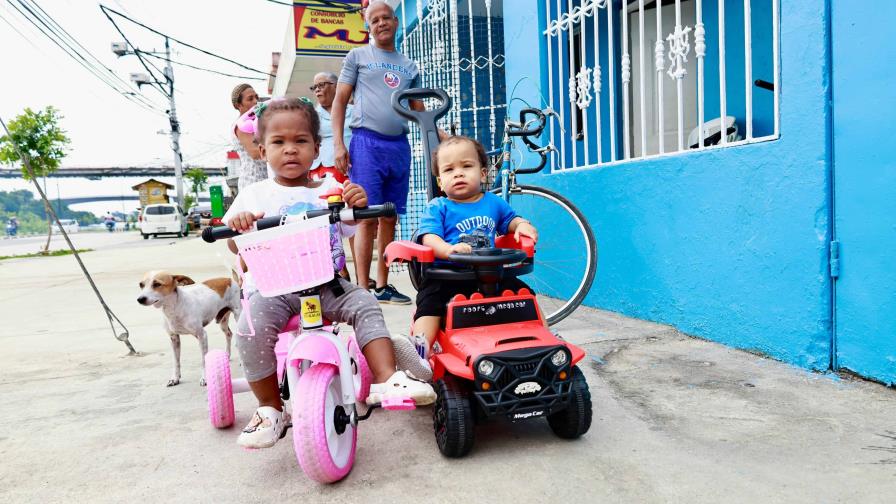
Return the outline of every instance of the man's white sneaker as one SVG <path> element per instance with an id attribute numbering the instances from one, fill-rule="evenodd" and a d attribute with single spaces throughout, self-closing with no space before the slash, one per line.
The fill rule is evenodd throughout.
<path id="1" fill-rule="evenodd" d="M 418 342 L 413 342 L 407 336 L 401 335 L 394 335 L 392 339 L 396 362 L 398 369 L 406 371 L 418 379 L 423 380 L 428 382 L 432 379 L 433 373 L 428 360 L 420 355 L 421 347 L 425 349 L 426 345 L 425 338 L 418 336 L 414 336 L 415 340 L 423 340 L 422 344 Z"/>
<path id="2" fill-rule="evenodd" d="M 384 398 L 389 396 L 404 397 L 409 397 L 415 401 L 416 405 L 420 406 L 432 404 L 436 398 L 436 394 L 431 385 L 424 381 L 410 377 L 402 371 L 396 371 L 386 382 L 372 384 L 370 388 L 370 393 L 366 401 L 368 405 L 373 405 L 381 403 Z"/>
<path id="3" fill-rule="evenodd" d="M 285 435 L 286 429 L 290 421 L 289 413 L 285 411 L 279 411 L 272 407 L 266 406 L 258 408 L 250 421 L 243 430 L 237 441 L 238 444 L 246 448 L 258 449 L 259 448 L 268 448 L 272 446 Z"/>

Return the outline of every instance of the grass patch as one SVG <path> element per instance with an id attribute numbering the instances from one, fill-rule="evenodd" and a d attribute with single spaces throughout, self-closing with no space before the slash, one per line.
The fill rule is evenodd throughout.
<path id="1" fill-rule="evenodd" d="M 45 254 L 40 252 L 27 254 L 12 255 L 4 256 L 0 256 L 0 260 L 13 259 L 23 258 L 40 257 L 61 256 L 70 255 L 74 253 L 69 249 L 63 250 L 56 250 L 50 251 Z M 81 253 L 93 251 L 93 249 L 78 249 L 77 252 Z"/>

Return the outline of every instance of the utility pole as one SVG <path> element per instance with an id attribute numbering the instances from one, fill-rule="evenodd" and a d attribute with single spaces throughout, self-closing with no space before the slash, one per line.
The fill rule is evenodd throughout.
<path id="1" fill-rule="evenodd" d="M 165 36 L 165 57 L 166 61 L 165 74 L 169 87 L 169 101 L 170 109 L 168 111 L 172 144 L 172 148 L 174 152 L 174 160 L 176 183 L 177 204 L 184 212 L 183 206 L 184 202 L 183 185 L 182 159 L 179 142 L 180 132 L 179 124 L 177 119 L 174 89 L 174 79 L 173 68 L 171 65 L 169 39 Z"/>
<path id="2" fill-rule="evenodd" d="M 184 198 L 183 185 L 182 157 L 179 144 L 180 132 L 179 123 L 177 119 L 174 88 L 174 75 L 171 63 L 169 38 L 165 36 L 165 50 L 164 54 L 166 63 L 163 73 L 166 79 L 167 90 L 163 87 L 163 83 L 159 82 L 152 75 L 140 73 L 131 73 L 130 79 L 140 87 L 145 84 L 156 84 L 169 99 L 169 108 L 167 112 L 169 120 L 171 140 L 171 146 L 174 153 L 174 160 L 176 184 L 176 197 L 178 206 L 183 209 Z M 142 53 L 147 54 L 163 54 L 154 51 L 150 52 L 138 50 L 135 46 L 133 51 L 129 50 L 127 43 L 112 43 L 112 52 L 120 57 L 125 55 Z"/>

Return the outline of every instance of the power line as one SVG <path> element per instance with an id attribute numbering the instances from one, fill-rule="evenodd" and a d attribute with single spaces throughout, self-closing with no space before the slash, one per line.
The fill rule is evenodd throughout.
<path id="1" fill-rule="evenodd" d="M 110 76 L 106 74 L 89 61 L 63 38 L 42 18 L 20 0 L 19 4 L 30 14 L 27 14 L 10 0 L 6 2 L 42 34 L 61 49 L 64 53 L 109 87 L 130 101 L 154 113 L 162 113 L 154 105 L 139 94 L 128 91 L 122 91 L 118 85 L 109 79 Z M 140 96 L 144 101 L 140 101 L 134 96 Z M 46 30 L 42 26 L 46 27 Z"/>
<path id="2" fill-rule="evenodd" d="M 140 106 L 141 102 L 134 101 L 138 98 L 142 100 L 142 106 L 151 108 L 155 112 L 160 112 L 153 103 L 141 95 L 132 91 L 128 84 L 120 78 L 82 45 L 35 2 L 30 2 L 34 7 L 42 12 L 43 16 L 39 15 L 21 0 L 17 2 L 31 15 L 31 19 L 10 2 L 14 8 L 46 36 L 59 45 L 57 40 L 62 42 L 68 49 L 62 48 L 69 56 L 83 61 L 82 66 L 89 65 L 88 70 L 118 92 Z M 54 25 L 64 32 L 70 40 L 80 47 L 109 73 L 106 73 L 88 60 L 48 22 Z M 34 23 L 34 18 L 54 34 L 55 39 Z M 123 87 L 129 91 L 123 91 L 119 89 L 120 85 L 109 80 L 110 76 L 123 83 Z"/>
<path id="3" fill-rule="evenodd" d="M 158 35 L 169 39 L 181 45 L 192 49 L 213 57 L 226 61 L 250 71 L 256 72 L 264 75 L 273 77 L 275 75 L 242 64 L 233 60 L 200 48 L 175 38 L 152 28 L 144 24 L 137 21 L 132 18 L 101 4 L 100 7 L 106 16 L 112 21 L 109 15 L 110 12 L 131 22 L 149 31 Z"/>
<path id="4" fill-rule="evenodd" d="M 107 18 L 113 25 L 117 31 L 125 41 L 128 47 L 131 47 L 141 64 L 154 81 L 151 84 L 161 92 L 166 97 L 170 98 L 169 93 L 164 88 L 159 80 L 153 72 L 149 68 L 146 61 L 137 50 L 137 47 L 130 42 L 121 29 L 105 9 L 104 5 L 100 5 L 101 10 Z M 165 75 L 167 81 L 169 76 Z"/>
<path id="5" fill-rule="evenodd" d="M 41 51 L 30 39 L 15 27 L 12 23 L 2 16 L 0 18 L 33 47 L 38 50 Z"/>
<path id="6" fill-rule="evenodd" d="M 41 12 L 45 19 L 46 19 L 61 30 L 66 36 L 70 40 L 85 52 L 112 76 L 120 82 L 126 87 L 130 87 L 130 83 L 120 78 L 112 69 L 107 66 L 84 46 L 63 27 L 50 15 L 34 0 L 28 2 Z M 23 0 L 18 0 L 21 5 Z M 56 34 L 62 39 L 58 32 Z"/>
<path id="7" fill-rule="evenodd" d="M 224 76 L 249 80 L 267 80 L 262 77 L 255 77 L 236 75 L 205 68 L 169 59 L 170 62 L 176 64 L 197 70 L 218 74 Z M 164 60 L 165 58 L 149 52 L 139 51 L 147 56 Z"/>
<path id="8" fill-rule="evenodd" d="M 7 0 L 9 4 L 24 18 L 55 44 L 72 59 L 83 67 L 108 86 L 132 102 L 155 113 L 160 113 L 159 109 L 155 109 L 154 104 L 136 93 L 121 90 L 118 85 L 109 80 L 109 75 L 104 74 L 103 72 L 85 58 L 65 40 L 61 38 L 57 39 L 41 27 L 38 22 L 59 37 L 59 34 L 50 26 L 45 21 L 26 5 L 19 1 L 20 5 L 31 14 L 32 18 L 11 2 L 11 0 Z M 134 96 L 140 96 L 144 101 L 138 101 Z M 60 39 L 64 46 L 60 44 Z"/>
<path id="9" fill-rule="evenodd" d="M 360 11 L 363 7 L 348 7 L 348 3 L 328 0 L 318 0 L 321 5 L 331 8 L 325 12 L 335 12 L 333 11 L 351 13 Z M 293 7 L 293 3 L 284 2 L 279 0 L 267 0 L 268 2 L 281 5 Z M 311 6 L 305 6 L 306 10 L 320 11 L 324 11 L 323 9 L 319 9 Z"/>

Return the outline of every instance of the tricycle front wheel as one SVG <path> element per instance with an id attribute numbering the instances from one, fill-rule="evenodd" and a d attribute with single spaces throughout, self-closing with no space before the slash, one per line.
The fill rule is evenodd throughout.
<path id="1" fill-rule="evenodd" d="M 293 441 L 298 462 L 308 477 L 323 484 L 342 480 L 351 470 L 354 462 L 357 439 L 357 431 L 347 420 L 350 411 L 343 407 L 341 385 L 337 367 L 330 364 L 316 364 L 303 373 L 298 382 L 297 397 L 292 397 L 293 425 Z"/>

